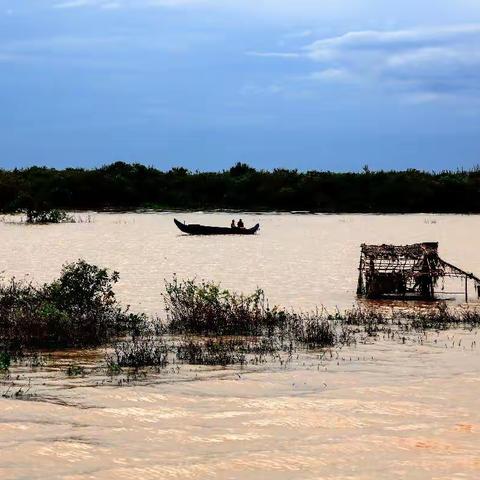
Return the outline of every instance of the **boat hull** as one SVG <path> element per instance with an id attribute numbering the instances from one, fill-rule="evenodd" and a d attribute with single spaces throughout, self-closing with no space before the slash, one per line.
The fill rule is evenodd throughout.
<path id="1" fill-rule="evenodd" d="M 175 219 L 174 220 L 176 226 L 184 233 L 192 235 L 252 235 L 256 233 L 261 225 L 257 224 L 253 227 L 248 229 L 244 228 L 243 229 L 239 228 L 206 226 L 197 224 L 188 224 L 182 223 Z"/>

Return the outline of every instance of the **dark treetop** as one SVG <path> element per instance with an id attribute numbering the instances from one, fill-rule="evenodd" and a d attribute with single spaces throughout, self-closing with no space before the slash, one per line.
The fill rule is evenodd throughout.
<path id="1" fill-rule="evenodd" d="M 69 209 L 102 209 L 107 208 L 130 209 L 144 207 L 186 209 L 230 209 L 253 210 L 301 210 L 319 212 L 369 212 L 388 213 L 431 212 L 480 213 L 480 170 L 432 173 L 414 170 L 398 171 L 370 171 L 367 166 L 362 173 L 342 173 L 277 169 L 272 171 L 256 170 L 245 164 L 237 164 L 229 170 L 221 172 L 190 172 L 183 168 L 174 168 L 166 172 L 142 165 L 119 162 L 91 170 L 76 168 L 61 170 L 39 167 L 9 171 L 0 169 L 0 211 L 7 212 L 25 209 L 43 210 L 52 208 Z"/>

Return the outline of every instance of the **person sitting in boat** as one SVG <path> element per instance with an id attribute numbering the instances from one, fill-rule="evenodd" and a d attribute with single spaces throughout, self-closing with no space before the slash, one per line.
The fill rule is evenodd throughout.
<path id="1" fill-rule="evenodd" d="M 231 228 L 235 228 L 236 227 L 234 218 L 231 223 Z"/>
<path id="2" fill-rule="evenodd" d="M 242 219 L 239 219 L 238 224 L 237 222 L 237 227 L 241 229 L 245 228 Z"/>

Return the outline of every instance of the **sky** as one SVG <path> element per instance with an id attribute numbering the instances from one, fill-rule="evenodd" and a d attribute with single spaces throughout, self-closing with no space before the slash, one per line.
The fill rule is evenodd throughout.
<path id="1" fill-rule="evenodd" d="M 0 0 L 0 168 L 46 165 L 52 167 L 95 167 L 116 161 L 137 162 L 165 169 L 180 165 L 193 170 L 222 170 L 240 161 L 259 168 L 294 168 L 305 170 L 359 171 L 366 164 L 372 169 L 468 169 L 480 164 L 480 0 L 150 0 Z"/>

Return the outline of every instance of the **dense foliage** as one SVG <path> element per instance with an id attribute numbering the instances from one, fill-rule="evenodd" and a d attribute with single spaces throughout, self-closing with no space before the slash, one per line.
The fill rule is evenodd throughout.
<path id="1" fill-rule="evenodd" d="M 207 336 L 248 336 L 265 337 L 298 342 L 308 347 L 325 347 L 347 342 L 346 333 L 338 319 L 323 312 L 314 312 L 310 314 L 298 313 L 275 306 L 271 308 L 265 298 L 264 293 L 260 288 L 250 295 L 239 294 L 222 289 L 218 284 L 208 281 L 185 280 L 180 281 L 175 277 L 165 284 L 165 300 L 167 312 L 167 331 L 171 333 Z"/>
<path id="2" fill-rule="evenodd" d="M 117 272 L 110 272 L 81 260 L 75 263 L 65 265 L 59 278 L 52 283 L 36 286 L 30 283 L 18 282 L 14 279 L 0 285 L 0 347 L 16 351 L 25 349 L 40 348 L 87 347 L 101 345 L 122 333 L 135 331 L 143 321 L 143 317 L 129 313 L 117 303 L 112 287 L 118 280 L 119 276 Z"/>
<path id="3" fill-rule="evenodd" d="M 68 209 L 136 208 L 141 207 L 201 209 L 212 208 L 226 208 L 248 210 L 300 210 L 326 212 L 480 212 L 480 170 L 431 173 L 414 170 L 398 171 L 371 171 L 365 166 L 363 173 L 342 173 L 277 169 L 270 171 L 256 170 L 244 164 L 237 164 L 229 170 L 217 173 L 201 172 L 192 173 L 182 168 L 175 168 L 165 172 L 141 164 L 117 163 L 91 170 L 69 168 L 60 170 L 38 167 L 12 171 L 0 170 L 0 210 L 5 212 L 30 209 L 42 211 L 53 208 Z"/>

